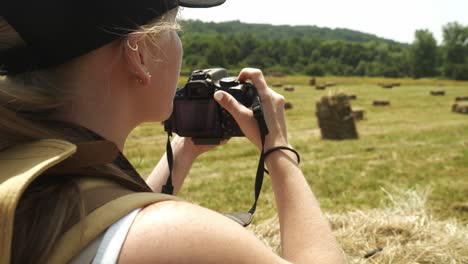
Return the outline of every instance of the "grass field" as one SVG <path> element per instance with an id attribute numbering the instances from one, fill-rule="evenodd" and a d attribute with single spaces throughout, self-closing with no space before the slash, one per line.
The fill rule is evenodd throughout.
<path id="1" fill-rule="evenodd" d="M 381 206 L 386 195 L 384 190 L 401 189 L 430 190 L 427 203 L 428 208 L 436 219 L 456 218 L 461 223 L 468 224 L 468 211 L 454 205 L 468 203 L 468 116 L 451 112 L 451 106 L 456 96 L 468 96 L 468 82 L 429 80 L 327 77 L 318 79 L 318 83 L 337 82 L 337 86 L 319 91 L 308 85 L 308 77 L 302 76 L 268 78 L 269 84 L 278 83 L 295 86 L 295 92 L 284 92 L 282 88 L 275 88 L 293 104 L 293 109 L 287 111 L 287 117 L 290 143 L 300 152 L 302 160 L 301 166 L 307 179 L 325 211 L 329 213 L 339 213 L 357 209 L 364 210 Z M 183 198 L 221 212 L 248 210 L 253 202 L 253 186 L 259 152 L 243 138 L 234 138 L 227 144 L 202 155 L 194 165 L 180 194 Z M 357 95 L 357 100 L 352 101 L 352 107 L 362 107 L 365 111 L 365 120 L 357 122 L 360 140 L 334 141 L 322 140 L 315 115 L 315 102 L 322 96 L 336 90 Z M 145 124 L 134 130 L 124 152 L 142 175 L 148 174 L 164 152 L 166 137 L 160 124 Z M 274 199 L 269 181 L 266 177 L 255 218 L 257 224 L 275 215 Z M 392 89 L 383 89 L 376 85 L 380 82 L 400 82 L 403 86 Z M 378 108 L 371 106 L 374 99 L 390 100 L 391 106 Z M 447 95 L 438 97 L 430 96 L 430 90 L 443 89 Z"/>

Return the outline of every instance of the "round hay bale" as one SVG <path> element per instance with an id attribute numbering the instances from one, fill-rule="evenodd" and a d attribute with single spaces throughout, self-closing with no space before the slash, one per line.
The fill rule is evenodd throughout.
<path id="1" fill-rule="evenodd" d="M 283 77 L 286 75 L 282 72 L 278 71 L 274 71 L 273 73 L 272 71 L 270 75 L 274 77 Z"/>
<path id="2" fill-rule="evenodd" d="M 352 95 L 348 95 L 348 99 L 351 100 L 357 100 L 357 96 L 354 94 L 350 94 Z"/>
<path id="3" fill-rule="evenodd" d="M 387 89 L 392 89 L 394 87 L 393 83 L 389 84 L 382 84 L 382 86 L 380 87 Z"/>
<path id="4" fill-rule="evenodd" d="M 357 108 L 352 108 L 352 114 L 355 120 L 358 121 L 363 120 L 364 118 L 365 110 L 361 108 L 355 107 Z"/>
<path id="5" fill-rule="evenodd" d="M 313 76 L 313 78 L 309 79 L 309 85 L 311 86 L 315 86 L 316 84 L 316 80 Z"/>
<path id="6" fill-rule="evenodd" d="M 290 102 L 286 102 L 284 106 L 285 110 L 289 110 L 293 108 L 293 104 Z"/>
<path id="7" fill-rule="evenodd" d="M 464 101 L 468 101 L 468 96 L 459 96 L 455 98 L 456 103 L 457 102 Z"/>
<path id="8" fill-rule="evenodd" d="M 286 86 L 285 88 L 284 86 L 284 91 L 291 92 L 295 91 L 295 87 L 293 86 Z"/>
<path id="9" fill-rule="evenodd" d="M 284 85 L 281 83 L 275 83 L 273 84 L 272 85 L 272 86 L 278 88 L 280 88 Z"/>
<path id="10" fill-rule="evenodd" d="M 382 100 L 374 100 L 373 102 L 373 106 L 390 106 L 390 101 Z"/>
<path id="11" fill-rule="evenodd" d="M 435 96 L 443 96 L 445 95 L 445 91 L 443 90 L 431 90 L 430 93 L 430 95 Z"/>
<path id="12" fill-rule="evenodd" d="M 400 87 L 401 85 L 401 83 L 392 83 L 393 87 Z"/>
<path id="13" fill-rule="evenodd" d="M 325 85 L 316 85 L 315 88 L 317 90 L 325 90 L 327 86 Z"/>

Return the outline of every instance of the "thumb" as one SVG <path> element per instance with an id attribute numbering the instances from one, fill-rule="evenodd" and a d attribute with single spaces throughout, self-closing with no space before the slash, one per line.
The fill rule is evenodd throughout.
<path id="1" fill-rule="evenodd" d="M 229 112 L 236 121 L 246 137 L 258 147 L 260 148 L 260 139 L 258 135 L 258 126 L 256 121 L 253 117 L 252 111 L 243 105 L 239 102 L 231 95 L 223 91 L 216 91 L 214 95 L 214 99 L 228 112 Z"/>

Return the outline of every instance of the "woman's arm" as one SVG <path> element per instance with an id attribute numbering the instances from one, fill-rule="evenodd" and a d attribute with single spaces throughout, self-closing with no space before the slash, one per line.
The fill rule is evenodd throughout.
<path id="1" fill-rule="evenodd" d="M 181 187 L 195 159 L 204 152 L 213 147 L 214 146 L 195 146 L 190 138 L 179 137 L 177 134 L 171 142 L 171 145 L 174 159 L 172 180 L 174 187 L 174 194 L 177 194 Z M 169 174 L 169 168 L 166 153 L 165 153 L 146 180 L 147 183 L 154 192 L 161 192 L 162 186 L 166 184 L 167 178 Z"/>
<path id="2" fill-rule="evenodd" d="M 176 134 L 171 142 L 171 146 L 173 153 L 174 162 L 172 179 L 174 188 L 174 194 L 177 194 L 181 187 L 192 165 L 196 158 L 205 152 L 219 145 L 195 145 L 191 138 L 181 137 Z M 161 192 L 162 188 L 166 183 L 169 172 L 167 157 L 166 153 L 165 153 L 148 177 L 146 182 L 154 192 Z M 220 142 L 221 145 L 226 143 L 227 140 Z"/>
<path id="3" fill-rule="evenodd" d="M 333 235 L 331 229 L 318 204 L 305 178 L 296 161 L 295 155 L 285 150 L 272 152 L 265 161 L 269 171 L 278 209 L 283 257 L 288 260 L 296 263 L 344 263 L 344 255 Z M 265 144 L 265 151 L 275 146 L 289 146 L 284 111 L 285 98 L 268 87 L 261 71 L 254 69 L 245 69 L 239 74 L 238 80 L 249 80 L 253 82 L 262 101 L 265 119 L 269 130 Z M 244 107 L 228 94 L 220 92 L 214 96 L 224 108 L 229 111 L 240 125 L 247 137 L 260 148 L 260 143 L 258 128 L 250 110 Z"/>

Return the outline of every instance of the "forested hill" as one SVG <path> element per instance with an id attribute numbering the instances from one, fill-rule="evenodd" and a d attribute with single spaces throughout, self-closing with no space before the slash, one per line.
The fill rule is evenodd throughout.
<path id="1" fill-rule="evenodd" d="M 222 22 L 218 23 L 210 22 L 203 22 L 199 20 L 185 20 L 181 22 L 184 31 L 189 33 L 194 32 L 204 34 L 212 34 L 223 33 L 240 34 L 244 35 L 249 34 L 253 34 L 260 38 L 269 39 L 284 39 L 297 37 L 302 38 L 310 38 L 324 40 L 340 40 L 354 42 L 367 42 L 371 41 L 396 44 L 395 41 L 386 39 L 370 34 L 342 28 L 331 29 L 331 28 L 312 26 L 297 26 L 281 25 L 259 24 L 250 24 L 237 21 Z"/>
<path id="2" fill-rule="evenodd" d="M 409 45 L 386 39 L 373 35 L 346 29 L 337 29 L 321 28 L 314 26 L 278 26 L 262 24 L 248 24 L 237 21 L 218 23 L 209 23 L 198 21 L 188 20 L 180 22 L 183 29 L 180 33 L 184 48 L 184 56 L 183 69 L 184 73 L 188 73 L 195 69 L 222 67 L 232 70 L 238 70 L 245 67 L 254 67 L 259 68 L 266 72 L 282 72 L 288 74 L 305 74 L 315 76 L 327 75 L 348 76 L 421 77 L 429 77 L 442 76 L 447 78 L 468 80 L 468 27 L 455 22 L 443 25 L 444 44 L 439 47 L 431 31 L 423 30 L 415 30 L 415 41 Z"/>

